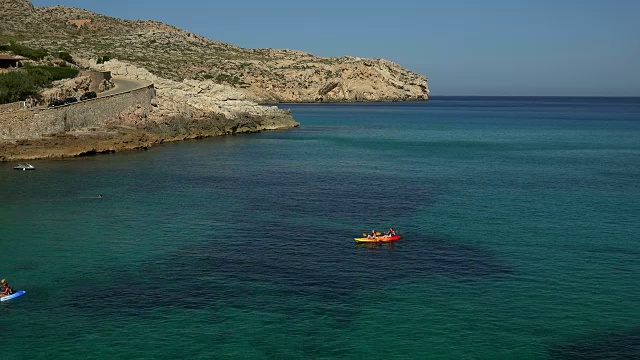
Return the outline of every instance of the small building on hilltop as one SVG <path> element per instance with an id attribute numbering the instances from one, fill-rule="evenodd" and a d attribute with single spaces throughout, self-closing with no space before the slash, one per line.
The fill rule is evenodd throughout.
<path id="1" fill-rule="evenodd" d="M 2 54 L 0 54 L 0 69 L 17 68 L 19 65 L 19 61 L 22 59 L 13 56 Z"/>
<path id="2" fill-rule="evenodd" d="M 76 20 L 68 20 L 66 23 L 66 25 L 76 25 L 78 30 L 83 26 L 89 24 L 91 21 L 91 19 L 80 19 Z"/>

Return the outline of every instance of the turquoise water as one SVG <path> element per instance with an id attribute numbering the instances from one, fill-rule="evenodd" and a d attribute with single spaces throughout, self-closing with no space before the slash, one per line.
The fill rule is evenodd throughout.
<path id="1" fill-rule="evenodd" d="M 12 171 L 13 164 L 0 164 L 0 273 L 14 288 L 28 291 L 22 298 L 1 303 L 4 358 L 256 358 L 595 359 L 640 358 L 640 99 L 522 98 L 437 98 L 427 103 L 287 106 L 302 125 L 299 129 L 168 144 L 143 151 L 65 160 L 33 161 L 36 172 Z M 351 239 L 373 229 L 384 230 L 393 225 L 404 237 L 394 244 L 360 246 Z"/>

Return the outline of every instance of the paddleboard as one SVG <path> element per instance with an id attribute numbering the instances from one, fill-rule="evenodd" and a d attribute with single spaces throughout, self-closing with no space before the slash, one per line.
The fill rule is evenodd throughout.
<path id="1" fill-rule="evenodd" d="M 22 290 L 18 291 L 17 291 L 11 295 L 5 296 L 0 298 L 0 301 L 4 301 L 13 299 L 18 297 L 24 294 L 25 294 L 26 291 Z"/>

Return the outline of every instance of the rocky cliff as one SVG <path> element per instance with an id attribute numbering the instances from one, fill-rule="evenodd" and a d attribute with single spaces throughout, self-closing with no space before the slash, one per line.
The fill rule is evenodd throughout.
<path id="1" fill-rule="evenodd" d="M 80 9 L 60 6 L 48 7 L 34 7 L 28 0 L 0 0 L 0 33 L 20 39 L 35 47 L 42 47 L 55 51 L 69 51 L 75 58 L 96 59 L 105 55 L 147 70 L 157 77 L 180 82 L 184 80 L 210 80 L 214 83 L 231 86 L 244 94 L 244 98 L 262 103 L 290 102 L 408 101 L 428 99 L 427 79 L 392 62 L 380 59 L 366 59 L 350 57 L 323 58 L 299 51 L 267 49 L 244 49 L 219 41 L 213 41 L 163 23 L 152 21 L 116 19 Z"/>

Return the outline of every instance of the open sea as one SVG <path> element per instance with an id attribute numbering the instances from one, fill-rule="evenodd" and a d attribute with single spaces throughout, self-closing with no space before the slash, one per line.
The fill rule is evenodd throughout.
<path id="1" fill-rule="evenodd" d="M 0 303 L 3 359 L 640 359 L 640 98 L 607 98 L 435 97 L 427 103 L 402 103 L 286 105 L 302 125 L 298 129 L 173 143 L 138 151 L 62 160 L 31 161 L 36 171 L 14 171 L 15 163 L 0 164 L 0 274 L 13 288 L 26 290 L 25 296 Z M 404 238 L 392 244 L 356 245 L 353 238 L 375 229 L 383 231 L 393 226 Z"/>

